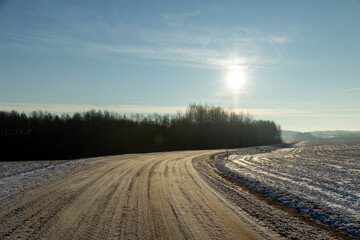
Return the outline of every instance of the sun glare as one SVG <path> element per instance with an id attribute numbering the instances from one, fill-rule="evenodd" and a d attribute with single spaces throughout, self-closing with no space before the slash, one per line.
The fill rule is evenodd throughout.
<path id="1" fill-rule="evenodd" d="M 243 86 L 245 82 L 245 75 L 242 71 L 236 70 L 232 70 L 234 71 L 229 72 L 226 78 L 226 82 L 229 88 L 235 91 L 239 91 Z"/>

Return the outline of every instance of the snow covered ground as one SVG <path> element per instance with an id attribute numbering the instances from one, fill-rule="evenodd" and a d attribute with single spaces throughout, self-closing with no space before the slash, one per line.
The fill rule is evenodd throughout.
<path id="1" fill-rule="evenodd" d="M 72 160 L 43 161 L 29 161 L 7 162 L 0 162 L 0 201 L 15 194 L 20 194 L 25 191 L 39 187 L 44 183 L 50 183 L 56 180 L 58 175 L 62 177 L 66 175 L 72 174 L 77 171 L 89 168 L 106 161 L 106 157 L 98 157 L 96 158 L 92 158 Z"/>
<path id="2" fill-rule="evenodd" d="M 334 227 L 345 231 L 360 238 L 360 139 L 350 138 L 348 139 L 328 139 L 304 141 L 291 145 L 250 148 L 229 154 L 229 158 L 224 154 L 215 158 L 215 167 L 219 170 L 233 179 L 276 199 L 281 202 L 309 215 L 313 218 Z"/>

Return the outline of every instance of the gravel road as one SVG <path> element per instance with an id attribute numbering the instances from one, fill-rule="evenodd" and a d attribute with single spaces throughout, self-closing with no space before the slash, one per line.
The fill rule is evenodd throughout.
<path id="1" fill-rule="evenodd" d="M 138 154 L 104 157 L 101 161 L 97 160 L 96 164 L 64 169 L 54 170 L 35 181 L 27 180 L 26 189 L 20 173 L 9 174 L 0 178 L 1 188 L 19 188 L 18 191 L 11 191 L 0 199 L 0 239 L 169 239 L 284 239 L 288 238 L 329 239 L 342 237 L 335 233 L 294 213 L 238 184 L 229 181 L 212 167 L 212 162 L 208 157 L 220 151 L 183 151 L 177 152 Z M 11 177 L 12 184 L 6 184 Z M 20 180 L 14 181 L 18 175 Z"/>

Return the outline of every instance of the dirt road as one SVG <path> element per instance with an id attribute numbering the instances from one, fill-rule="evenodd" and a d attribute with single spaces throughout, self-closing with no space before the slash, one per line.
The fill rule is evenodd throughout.
<path id="1" fill-rule="evenodd" d="M 285 232 L 292 231 L 298 237 L 303 233 L 318 239 L 332 237 L 322 230 L 304 223 L 297 218 L 263 201 L 249 192 L 224 180 L 206 162 L 209 156 L 219 151 L 185 151 L 177 152 L 127 155 L 108 157 L 97 165 L 84 169 L 77 169 L 63 176 L 58 173 L 56 180 L 45 182 L 39 186 L 5 197 L 0 204 L 0 235 L 2 239 L 171 239 L 280 239 L 284 236 L 291 237 L 274 230 L 272 223 L 279 221 Z"/>

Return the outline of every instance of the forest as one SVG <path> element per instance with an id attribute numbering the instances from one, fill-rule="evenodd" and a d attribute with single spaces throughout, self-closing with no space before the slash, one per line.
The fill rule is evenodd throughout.
<path id="1" fill-rule="evenodd" d="M 92 110 L 80 113 L 58 115 L 38 110 L 27 114 L 14 111 L 0 111 L 0 155 L 1 161 L 25 160 L 38 160 L 69 159 L 131 153 L 139 153 L 184 150 L 214 149 L 233 148 L 274 144 L 281 143 L 280 127 L 272 121 L 255 120 L 250 115 L 227 110 L 220 107 L 215 107 L 211 105 L 192 104 L 183 112 L 178 112 L 172 115 L 162 114 L 154 114 L 146 115 L 140 114 L 122 115 L 108 111 Z"/>

